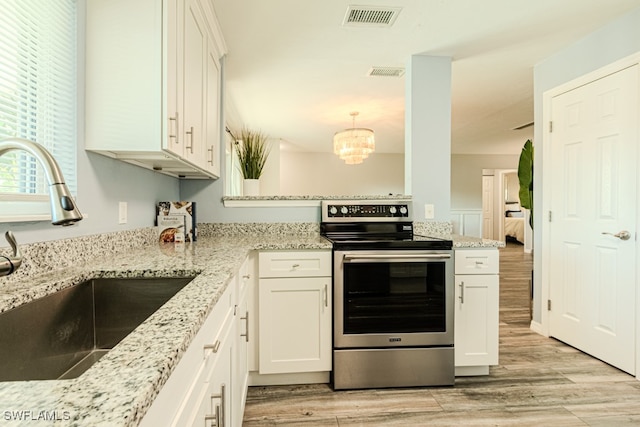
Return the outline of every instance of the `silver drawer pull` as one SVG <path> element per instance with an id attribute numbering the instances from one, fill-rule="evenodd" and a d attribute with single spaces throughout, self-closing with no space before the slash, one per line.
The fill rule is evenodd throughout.
<path id="1" fill-rule="evenodd" d="M 215 406 L 215 414 L 209 415 L 205 415 L 205 423 L 208 421 L 214 421 L 215 419 L 216 424 L 210 424 L 210 427 L 224 427 L 225 421 L 225 406 L 226 394 L 225 390 L 227 386 L 223 383 L 220 387 L 220 394 L 211 394 L 211 400 L 216 399 L 220 399 L 220 403 Z"/>
<path id="2" fill-rule="evenodd" d="M 249 313 L 250 312 L 246 311 L 246 316 L 239 319 L 247 321 L 246 322 L 246 333 L 244 334 L 240 334 L 241 337 L 245 337 L 245 341 L 248 342 L 249 342 Z"/>
<path id="3" fill-rule="evenodd" d="M 211 349 L 213 353 L 217 353 L 221 344 L 219 340 L 217 340 L 214 344 L 210 344 L 204 345 L 204 349 L 206 350 Z"/>

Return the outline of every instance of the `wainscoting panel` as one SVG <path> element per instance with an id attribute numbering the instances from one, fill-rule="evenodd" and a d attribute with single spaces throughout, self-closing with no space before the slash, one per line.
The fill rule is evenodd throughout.
<path id="1" fill-rule="evenodd" d="M 451 210 L 451 219 L 453 227 L 453 233 L 466 236 L 482 238 L 482 209 L 475 209 L 471 210 Z"/>

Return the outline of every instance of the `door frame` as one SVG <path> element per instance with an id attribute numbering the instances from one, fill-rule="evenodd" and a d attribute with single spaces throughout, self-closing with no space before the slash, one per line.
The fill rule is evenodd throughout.
<path id="1" fill-rule="evenodd" d="M 542 171 L 540 179 L 542 196 L 539 211 L 541 233 L 540 250 L 541 263 L 540 272 L 535 274 L 541 278 L 536 281 L 540 288 L 541 320 L 540 325 L 532 321 L 531 329 L 545 336 L 550 337 L 550 318 L 547 303 L 550 293 L 550 225 L 549 216 L 551 209 L 551 198 L 552 182 L 544 177 L 552 177 L 551 158 L 551 136 L 550 127 L 552 98 L 635 65 L 640 65 L 640 52 L 634 54 L 614 62 L 547 91 L 543 93 L 542 155 L 541 166 L 535 169 Z M 640 291 L 636 291 L 636 315 L 634 320 L 636 324 L 636 366 L 640 368 L 640 314 Z M 639 281 L 638 277 L 640 261 L 640 247 L 637 236 L 635 236 L 636 254 L 636 289 L 638 290 Z M 636 209 L 640 213 L 640 197 L 636 197 Z M 640 369 L 636 369 L 636 378 L 640 380 Z M 640 150 L 638 150 L 637 164 L 640 165 Z M 640 172 L 636 177 L 640 189 Z M 640 101 L 640 92 L 637 97 Z M 635 224 L 638 225 L 638 217 Z M 636 143 L 640 144 L 640 140 Z"/>

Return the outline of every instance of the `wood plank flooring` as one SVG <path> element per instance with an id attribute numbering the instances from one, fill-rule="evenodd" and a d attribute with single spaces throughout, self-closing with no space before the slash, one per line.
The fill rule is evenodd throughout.
<path id="1" fill-rule="evenodd" d="M 364 390 L 335 392 L 327 385 L 251 387 L 248 394 L 243 426 L 451 426 L 640 426 L 640 383 L 635 378 L 556 340 L 543 337 L 530 331 L 529 299 L 529 284 L 532 260 L 530 255 L 524 254 L 520 245 L 510 244 L 500 251 L 501 288 L 500 297 L 500 365 L 491 368 L 490 376 L 458 378 L 454 387 L 445 387 Z"/>

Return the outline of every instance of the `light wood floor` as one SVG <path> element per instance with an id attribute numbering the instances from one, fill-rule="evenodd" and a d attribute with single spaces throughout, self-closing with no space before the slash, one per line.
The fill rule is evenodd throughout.
<path id="1" fill-rule="evenodd" d="M 511 244 L 501 250 L 500 335 L 500 365 L 492 368 L 489 376 L 481 377 L 457 378 L 455 386 L 445 387 L 366 390 L 334 392 L 328 385 L 253 387 L 249 389 L 243 425 L 247 427 L 280 425 L 299 426 L 392 426 L 610 426 L 640 426 L 640 383 L 633 377 L 557 341 L 532 333 L 529 328 L 529 284 L 531 268 L 531 256 L 523 253 L 522 246 Z"/>

